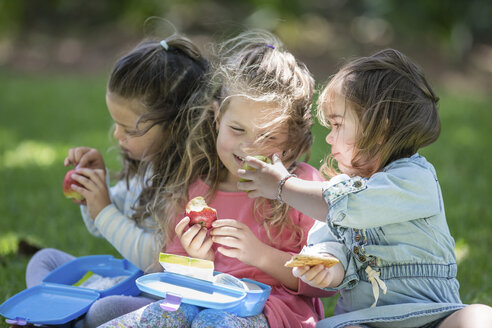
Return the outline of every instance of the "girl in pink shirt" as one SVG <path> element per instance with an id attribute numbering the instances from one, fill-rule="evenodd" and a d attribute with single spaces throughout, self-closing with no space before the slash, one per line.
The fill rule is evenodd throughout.
<path id="1" fill-rule="evenodd" d="M 318 297 L 327 296 L 332 294 L 311 287 L 295 277 L 284 264 L 306 244 L 307 233 L 315 221 L 280 200 L 252 199 L 237 189 L 238 178 L 237 171 L 242 167 L 245 156 L 261 154 L 270 157 L 277 153 L 287 165 L 290 173 L 309 180 L 321 180 L 319 172 L 308 164 L 296 162 L 299 157 L 309 152 L 312 142 L 310 129 L 312 125 L 311 106 L 314 82 L 307 68 L 281 47 L 279 40 L 268 32 L 250 30 L 226 42 L 219 47 L 218 62 L 212 81 L 221 88 L 214 91 L 218 100 L 208 108 L 200 108 L 202 115 L 198 121 L 190 123 L 193 127 L 186 144 L 186 154 L 182 159 L 180 172 L 162 193 L 158 214 L 161 227 L 165 252 L 214 261 L 216 271 L 227 273 L 239 278 L 248 278 L 270 285 L 272 289 L 262 314 L 249 317 L 239 317 L 221 310 L 203 309 L 183 303 L 178 311 L 164 313 L 157 302 L 107 323 L 106 327 L 119 327 L 145 325 L 156 327 L 178 326 L 209 327 L 314 327 L 317 321 L 324 317 L 322 304 Z M 184 215 L 184 207 L 188 200 L 197 196 L 205 196 L 210 207 L 216 208 L 218 217 L 210 231 L 197 224 L 188 228 L 189 218 Z"/>

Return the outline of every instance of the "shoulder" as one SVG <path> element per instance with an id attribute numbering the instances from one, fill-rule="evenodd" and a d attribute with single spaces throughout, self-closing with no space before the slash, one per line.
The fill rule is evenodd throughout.
<path id="1" fill-rule="evenodd" d="M 408 190 L 423 195 L 433 193 L 436 191 L 435 185 L 438 181 L 436 173 L 433 166 L 423 157 L 417 154 L 410 157 L 396 160 L 388 165 L 381 171 L 371 176 L 368 181 L 368 187 L 387 188 L 396 189 L 400 191 Z"/>
<path id="2" fill-rule="evenodd" d="M 319 170 L 304 162 L 299 162 L 297 163 L 296 164 L 296 169 L 294 173 L 301 179 L 305 180 L 318 181 L 322 181 L 326 180 L 321 176 Z"/>
<path id="3" fill-rule="evenodd" d="M 432 164 L 426 160 L 426 158 L 416 153 L 410 157 L 396 160 L 392 162 L 385 167 L 382 172 L 392 175 L 401 176 L 410 176 L 416 179 L 423 179 L 425 180 L 431 177 L 436 180 L 437 180 L 436 172 Z"/>

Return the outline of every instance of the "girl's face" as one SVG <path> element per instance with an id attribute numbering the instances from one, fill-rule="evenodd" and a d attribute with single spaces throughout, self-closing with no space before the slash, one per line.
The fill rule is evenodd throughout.
<path id="1" fill-rule="evenodd" d="M 350 175 L 356 174 L 351 163 L 354 155 L 359 122 L 352 108 L 347 103 L 345 99 L 338 91 L 331 99 L 330 104 L 325 105 L 327 111 L 326 116 L 331 127 L 331 131 L 326 137 L 326 141 L 331 147 L 331 151 L 332 155 L 337 162 L 341 172 Z"/>
<path id="2" fill-rule="evenodd" d="M 277 145 L 281 144 L 287 140 L 287 129 L 281 131 L 276 137 L 268 140 L 272 140 L 272 145 L 262 143 L 261 147 L 257 144 L 257 140 L 267 132 L 259 128 L 270 121 L 265 112 L 270 112 L 276 108 L 275 104 L 264 102 L 255 101 L 241 96 L 233 96 L 230 100 L 224 113 L 217 120 L 218 134 L 216 146 L 219 158 L 228 171 L 228 176 L 226 181 L 221 185 L 221 189 L 225 191 L 237 191 L 236 185 L 238 181 L 237 170 L 242 167 L 244 158 L 249 155 L 262 155 L 270 157 L 274 154 L 281 154 L 282 150 Z"/>
<path id="3" fill-rule="evenodd" d="M 131 133 L 135 131 L 135 124 L 139 116 L 145 112 L 145 109 L 135 100 L 126 99 L 119 96 L 108 91 L 106 95 L 106 101 L 109 112 L 115 124 L 114 137 L 117 139 L 122 150 L 127 153 L 129 157 L 135 160 L 142 160 L 144 156 L 153 155 L 158 149 L 158 138 L 163 138 L 160 125 L 155 125 L 142 136 L 136 136 Z M 146 123 L 139 125 L 139 128 L 144 128 Z"/>

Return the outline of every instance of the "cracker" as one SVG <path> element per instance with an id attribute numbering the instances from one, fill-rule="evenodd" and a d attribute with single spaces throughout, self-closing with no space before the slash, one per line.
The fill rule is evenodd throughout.
<path id="1" fill-rule="evenodd" d="M 326 255 L 315 255 L 299 254 L 295 254 L 289 261 L 284 264 L 284 266 L 289 267 L 313 266 L 318 264 L 322 264 L 326 267 L 330 267 L 340 262 L 338 259 L 334 257 Z"/>

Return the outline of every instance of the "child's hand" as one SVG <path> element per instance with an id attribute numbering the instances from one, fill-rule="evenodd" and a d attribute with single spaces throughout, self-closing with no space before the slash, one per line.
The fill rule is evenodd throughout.
<path id="1" fill-rule="evenodd" d="M 73 190 L 85 197 L 85 201 L 88 207 L 89 213 L 92 219 L 95 219 L 102 209 L 111 203 L 105 177 L 106 173 L 105 169 L 98 169 L 78 168 L 72 175 L 72 179 L 80 183 L 83 187 L 72 185 Z"/>
<path id="2" fill-rule="evenodd" d="M 278 186 L 281 179 L 288 175 L 289 173 L 277 155 L 273 155 L 273 164 L 268 164 L 251 156 L 247 156 L 244 161 L 256 170 L 251 170 L 239 169 L 237 173 L 239 177 L 251 181 L 243 182 L 239 182 L 237 186 L 239 190 L 248 191 L 248 196 L 251 198 L 262 197 L 270 199 L 276 199 L 278 190 Z"/>
<path id="3" fill-rule="evenodd" d="M 67 166 L 72 165 L 77 168 L 81 167 L 82 168 L 98 169 L 105 170 L 105 164 L 102 156 L 98 150 L 93 148 L 85 147 L 77 147 L 69 149 L 68 154 L 64 161 L 64 165 Z"/>
<path id="4" fill-rule="evenodd" d="M 190 219 L 186 216 L 177 224 L 175 228 L 175 232 L 177 236 L 180 240 L 181 244 L 189 256 L 202 259 L 214 261 L 214 254 L 212 248 L 213 242 L 211 238 L 207 235 L 207 229 L 196 224 L 186 230 L 189 224 Z"/>
<path id="5" fill-rule="evenodd" d="M 213 222 L 212 224 L 213 228 L 210 233 L 214 242 L 226 247 L 218 247 L 217 250 L 224 255 L 230 257 L 235 258 L 248 265 L 257 266 L 257 262 L 259 258 L 259 254 L 264 254 L 262 250 L 265 244 L 256 237 L 247 225 L 232 219 L 221 219 Z"/>
<path id="6" fill-rule="evenodd" d="M 292 274 L 311 286 L 318 288 L 333 287 L 337 287 L 343 280 L 345 273 L 342 263 L 338 263 L 333 266 L 329 268 L 327 268 L 321 264 L 314 266 L 296 267 L 292 269 Z"/>

